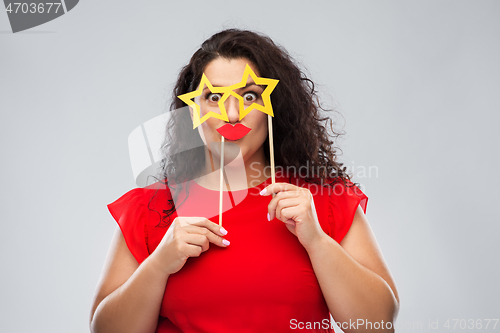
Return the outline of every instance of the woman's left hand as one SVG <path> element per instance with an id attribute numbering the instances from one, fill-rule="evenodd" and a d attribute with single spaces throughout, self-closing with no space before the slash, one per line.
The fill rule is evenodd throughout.
<path id="1" fill-rule="evenodd" d="M 268 208 L 268 216 L 269 220 L 277 219 L 285 223 L 288 230 L 295 235 L 306 250 L 323 236 L 326 235 L 322 229 L 319 223 L 314 205 L 313 197 L 311 193 L 308 189 L 300 187 L 287 183 L 276 183 L 268 186 L 261 191 L 261 195 L 266 196 L 276 194 L 269 203 Z"/>

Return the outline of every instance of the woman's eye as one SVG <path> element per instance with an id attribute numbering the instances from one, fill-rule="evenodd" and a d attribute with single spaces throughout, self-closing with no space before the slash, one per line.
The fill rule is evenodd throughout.
<path id="1" fill-rule="evenodd" d="M 212 93 L 208 95 L 207 99 L 211 102 L 219 102 L 222 97 L 222 95 L 218 93 Z"/>
<path id="2" fill-rule="evenodd" d="M 254 102 L 256 101 L 258 97 L 256 93 L 252 92 L 246 92 L 243 96 L 245 102 Z"/>

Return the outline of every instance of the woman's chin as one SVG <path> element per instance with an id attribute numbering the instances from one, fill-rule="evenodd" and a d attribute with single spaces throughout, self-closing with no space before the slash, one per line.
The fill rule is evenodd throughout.
<path id="1" fill-rule="evenodd" d="M 237 143 L 233 142 L 225 142 L 224 147 L 224 159 L 225 165 L 237 166 L 240 165 L 244 166 L 244 160 L 242 152 L 240 147 Z"/>

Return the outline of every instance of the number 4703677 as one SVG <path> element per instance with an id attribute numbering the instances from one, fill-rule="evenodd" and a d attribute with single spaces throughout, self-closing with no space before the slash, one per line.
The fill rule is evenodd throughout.
<path id="1" fill-rule="evenodd" d="M 15 14 L 20 13 L 50 13 L 52 9 L 52 13 L 57 13 L 62 3 L 28 3 L 9 3 L 5 10 L 10 14 L 15 12 Z"/>
<path id="2" fill-rule="evenodd" d="M 477 329 L 475 330 L 484 329 L 495 329 L 500 319 L 476 319 L 478 320 L 471 319 L 465 320 L 467 319 L 448 319 L 443 326 L 448 329 Z"/>

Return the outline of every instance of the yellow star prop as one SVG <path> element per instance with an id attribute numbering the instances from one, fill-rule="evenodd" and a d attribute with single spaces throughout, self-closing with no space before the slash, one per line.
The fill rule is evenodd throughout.
<path id="1" fill-rule="evenodd" d="M 227 87 L 213 87 L 204 73 L 200 82 L 199 88 L 196 90 L 179 96 L 177 97 L 189 106 L 190 106 L 194 109 L 193 116 L 193 129 L 197 128 L 202 123 L 211 117 L 212 117 L 226 121 L 229 121 L 225 107 L 223 102 L 230 96 L 227 94 Z M 201 118 L 201 113 L 200 106 L 193 101 L 194 98 L 202 95 L 205 84 L 212 93 L 221 93 L 224 95 L 218 103 L 221 112 L 220 114 L 210 111 Z"/>
<path id="2" fill-rule="evenodd" d="M 240 120 L 244 117 L 251 111 L 255 109 L 259 110 L 271 116 L 274 116 L 270 99 L 270 95 L 280 80 L 265 78 L 259 78 L 247 64 L 244 71 L 242 81 L 229 87 L 213 87 L 206 76 L 203 73 L 198 90 L 178 96 L 183 102 L 194 109 L 193 116 L 193 130 L 211 117 L 217 118 L 225 121 L 229 121 L 224 103 L 231 94 L 239 100 Z M 264 105 L 253 103 L 245 109 L 244 98 L 235 92 L 234 90 L 245 87 L 247 84 L 248 76 L 252 77 L 255 84 L 267 86 L 261 96 Z M 202 95 L 205 84 L 212 93 L 221 93 L 223 94 L 222 98 L 218 101 L 219 108 L 221 112 L 220 114 L 210 111 L 201 118 L 201 113 L 200 106 L 193 101 L 194 98 Z"/>
<path id="3" fill-rule="evenodd" d="M 256 75 L 248 64 L 247 64 L 244 72 L 243 77 L 241 82 L 236 84 L 229 87 L 230 91 L 227 91 L 232 95 L 239 99 L 240 115 L 240 121 L 244 117 L 251 111 L 254 109 L 261 111 L 271 116 L 274 116 L 270 98 L 270 95 L 275 88 L 279 81 L 274 79 L 264 78 L 260 78 Z M 266 85 L 267 87 L 261 95 L 262 100 L 264 105 L 253 103 L 245 109 L 244 105 L 244 101 L 243 97 L 238 94 L 234 92 L 234 90 L 245 87 L 247 83 L 248 76 L 251 76 L 255 84 L 260 85 Z M 229 96 L 224 99 L 225 101 Z"/>

